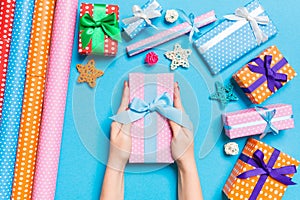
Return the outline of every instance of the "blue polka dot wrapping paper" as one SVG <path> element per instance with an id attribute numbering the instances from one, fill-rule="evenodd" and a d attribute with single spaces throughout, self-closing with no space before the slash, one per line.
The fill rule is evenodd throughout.
<path id="1" fill-rule="evenodd" d="M 146 20 L 138 18 L 138 20 L 133 22 L 129 24 L 127 24 L 123 27 L 124 31 L 130 39 L 132 39 L 145 28 L 148 26 Z M 142 10 L 147 13 L 150 14 L 151 10 L 152 10 L 152 14 L 154 10 L 155 11 L 162 12 L 162 8 L 159 3 L 155 0 L 150 0 L 142 6 L 141 9 Z M 152 21 L 154 20 L 152 19 L 148 19 Z M 124 20 L 126 20 L 125 18 Z M 154 16 L 153 14 L 152 15 Z M 151 23 L 152 25 L 152 22 Z"/>
<path id="2" fill-rule="evenodd" d="M 24 89 L 26 66 L 27 64 L 28 50 L 30 39 L 30 35 L 34 5 L 35 0 L 17 0 L 16 3 L 15 14 L 13 26 L 11 45 L 8 63 L 8 67 L 4 97 L 4 101 L 2 115 L 2 119 L 0 129 L 0 199 L 10 199 L 13 179 L 18 137 L 22 107 Z"/>
<path id="3" fill-rule="evenodd" d="M 196 40 L 194 44 L 199 52 L 202 56 L 209 68 L 212 74 L 214 75 L 227 68 L 237 60 L 243 56 L 247 54 L 252 50 L 259 46 L 259 45 L 253 31 L 253 29 L 250 24 L 250 22 L 246 23 L 240 28 L 230 34 L 222 40 L 204 50 L 202 48 L 213 40 L 218 40 L 218 37 L 222 37 L 221 35 L 225 33 L 230 28 L 234 26 L 238 22 L 225 19 L 224 20 L 197 40 Z M 254 0 L 246 5 L 245 7 L 250 14 L 259 10 L 262 12 L 257 16 L 268 16 L 265 10 L 263 9 L 258 0 Z M 264 34 L 270 39 L 277 34 L 277 29 L 271 20 L 267 25 L 258 25 Z"/>

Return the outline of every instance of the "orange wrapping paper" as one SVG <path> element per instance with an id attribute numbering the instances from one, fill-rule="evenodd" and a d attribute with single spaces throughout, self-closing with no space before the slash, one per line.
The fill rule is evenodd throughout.
<path id="1" fill-rule="evenodd" d="M 228 198 L 229 199 L 239 200 L 238 199 L 244 200 L 249 198 L 260 177 L 261 176 L 257 176 L 246 179 L 240 179 L 236 177 L 246 171 L 254 169 L 254 167 L 244 162 L 239 159 L 233 169 L 223 189 L 223 191 Z M 286 190 L 287 186 L 283 184 L 268 176 L 268 177 L 261 190 L 257 198 L 258 199 L 275 199 L 280 200 L 284 194 L 285 190 Z M 254 153 L 257 149 L 261 150 L 264 154 L 264 161 L 266 164 L 269 160 L 274 150 L 271 146 L 257 140 L 250 138 L 244 148 L 242 153 L 247 156 L 252 157 Z M 298 166 L 300 162 L 286 154 L 281 151 L 278 158 L 275 163 L 274 168 L 278 168 L 289 165 L 293 165 Z M 293 175 L 288 175 L 286 176 L 293 177 Z"/>
<path id="2" fill-rule="evenodd" d="M 36 0 L 35 4 L 31 34 L 26 76 L 21 122 L 18 141 L 18 147 L 16 160 L 12 193 L 12 199 L 31 199 L 32 187 L 38 141 L 38 137 L 40 129 L 40 125 L 43 101 L 43 97 L 46 74 L 52 27 L 55 4 L 56 0 Z"/>
<path id="3" fill-rule="evenodd" d="M 250 86 L 262 76 L 262 74 L 257 73 L 253 72 L 249 69 L 248 64 L 240 69 L 237 73 L 232 76 L 241 88 L 247 88 Z M 245 93 L 252 103 L 259 104 L 266 100 L 269 97 L 273 94 L 269 89 L 267 85 L 267 81 L 265 81 L 265 82 L 252 92 L 250 93 Z M 272 59 L 271 68 L 277 63 L 284 57 L 281 53 L 276 46 L 271 46 L 261 53 L 258 57 L 260 57 L 263 61 L 265 55 L 272 55 Z M 297 75 L 293 68 L 291 67 L 289 63 L 286 63 L 281 69 L 276 72 L 281 73 L 288 75 L 287 76 L 287 81 L 282 83 L 283 86 Z M 249 64 L 256 65 L 254 62 L 250 62 Z"/>

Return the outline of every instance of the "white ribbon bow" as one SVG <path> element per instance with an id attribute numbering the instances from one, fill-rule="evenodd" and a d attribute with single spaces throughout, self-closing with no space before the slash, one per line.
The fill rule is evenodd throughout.
<path id="1" fill-rule="evenodd" d="M 126 25 L 133 23 L 141 19 L 145 20 L 146 23 L 152 27 L 156 29 L 158 29 L 157 27 L 153 25 L 150 19 L 156 18 L 161 16 L 161 12 L 159 10 L 155 10 L 161 5 L 156 1 L 152 1 L 154 2 L 147 7 L 148 8 L 142 9 L 141 8 L 141 7 L 137 5 L 134 5 L 132 8 L 133 14 L 134 16 L 129 18 L 123 19 L 122 22 Z"/>
<path id="2" fill-rule="evenodd" d="M 259 24 L 264 25 L 268 24 L 270 20 L 269 20 L 268 16 L 252 16 L 245 7 L 237 8 L 234 15 L 227 15 L 223 17 L 229 20 L 236 21 L 245 20 L 249 21 L 250 24 L 257 41 L 257 42 L 259 46 L 262 42 L 264 42 L 268 40 L 268 36 L 260 29 Z"/>

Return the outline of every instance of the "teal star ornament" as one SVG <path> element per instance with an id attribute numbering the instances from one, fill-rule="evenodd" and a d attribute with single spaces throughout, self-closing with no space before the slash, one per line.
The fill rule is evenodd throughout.
<path id="1" fill-rule="evenodd" d="M 216 87 L 216 92 L 215 92 L 209 96 L 211 100 L 216 100 L 220 102 L 223 106 L 226 106 L 229 102 L 233 101 L 237 101 L 238 99 L 238 97 L 234 94 L 233 90 L 233 86 L 230 82 L 229 84 L 225 86 L 222 83 L 218 82 L 217 82 L 215 83 Z"/>

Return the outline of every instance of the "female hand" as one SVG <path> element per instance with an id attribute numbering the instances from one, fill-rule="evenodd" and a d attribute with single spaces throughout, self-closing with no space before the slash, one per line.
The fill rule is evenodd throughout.
<path id="1" fill-rule="evenodd" d="M 172 121 L 170 121 L 170 124 L 173 134 L 172 142 L 171 147 L 172 155 L 174 159 L 177 163 L 179 168 L 187 166 L 194 162 L 194 149 L 193 136 L 193 132 L 187 128 L 183 127 Z M 180 89 L 177 82 L 174 85 L 174 107 L 184 112 L 184 109 L 181 102 Z"/>
<path id="2" fill-rule="evenodd" d="M 127 124 L 127 125 L 116 122 L 112 122 L 111 126 L 110 139 L 110 150 L 108 163 L 108 167 L 110 167 L 114 169 L 123 171 L 129 159 L 131 150 L 131 133 L 130 135 L 131 124 Z M 125 111 L 128 109 L 129 101 L 130 101 L 129 92 L 129 88 L 127 80 L 126 82 L 125 80 L 124 85 L 123 94 L 121 103 L 119 108 L 118 113 Z"/>

